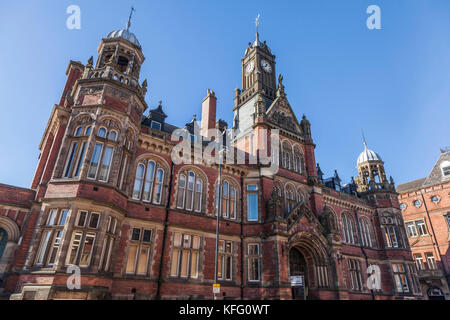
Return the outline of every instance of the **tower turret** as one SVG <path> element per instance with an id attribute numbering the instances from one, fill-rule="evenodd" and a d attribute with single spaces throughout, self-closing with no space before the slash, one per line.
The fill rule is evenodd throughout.
<path id="1" fill-rule="evenodd" d="M 381 158 L 379 154 L 374 151 L 369 149 L 364 138 L 364 150 L 359 156 L 357 160 L 357 164 L 358 176 L 355 180 L 357 187 L 358 192 L 362 193 L 370 191 L 381 190 L 393 190 L 393 187 L 386 177 L 384 167 L 384 163 Z"/>

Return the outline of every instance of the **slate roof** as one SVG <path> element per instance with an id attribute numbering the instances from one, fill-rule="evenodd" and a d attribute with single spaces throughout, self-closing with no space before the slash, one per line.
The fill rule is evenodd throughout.
<path id="1" fill-rule="evenodd" d="M 396 187 L 396 191 L 399 193 L 403 193 L 409 191 L 416 190 L 421 188 L 426 178 L 423 178 L 416 180 L 403 184 L 399 185 Z"/>
<path id="2" fill-rule="evenodd" d="M 431 172 L 428 177 L 409 182 L 401 185 L 397 186 L 396 190 L 398 193 L 402 193 L 410 191 L 417 190 L 421 188 L 439 184 L 446 181 L 450 181 L 450 177 L 444 177 L 441 168 L 441 164 L 446 161 L 450 162 L 450 151 L 442 152 L 438 160 L 435 164 Z"/>

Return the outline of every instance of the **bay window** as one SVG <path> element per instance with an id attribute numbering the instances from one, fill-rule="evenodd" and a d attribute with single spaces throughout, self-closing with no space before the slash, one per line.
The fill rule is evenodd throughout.
<path id="1" fill-rule="evenodd" d="M 103 242 L 102 250 L 100 260 L 99 266 L 99 270 L 104 271 L 109 271 L 110 269 L 112 252 L 116 236 L 117 219 L 109 215 L 106 226 L 106 233 Z"/>
<path id="2" fill-rule="evenodd" d="M 41 266 L 53 266 L 62 241 L 63 229 L 66 222 L 69 209 L 51 209 L 48 214 L 45 224 L 42 226 L 43 230 L 41 241 L 38 249 L 36 257 L 35 264 Z"/>
<path id="3" fill-rule="evenodd" d="M 90 267 L 96 243 L 97 233 L 96 231 L 99 225 L 100 219 L 100 214 L 83 210 L 80 210 L 77 215 L 75 222 L 74 229 L 66 258 L 66 265 L 77 265 L 85 268 Z"/>
<path id="4" fill-rule="evenodd" d="M 91 158 L 88 172 L 87 177 L 90 179 L 96 180 L 97 179 L 102 182 L 108 182 L 110 170 L 113 158 L 114 151 L 117 139 L 117 130 L 110 130 L 109 135 L 107 129 L 104 127 L 100 127 L 97 133 L 97 140 L 95 144 Z"/>
<path id="5" fill-rule="evenodd" d="M 392 264 L 392 268 L 393 274 L 396 290 L 399 293 L 409 293 L 410 291 L 408 283 L 405 265 L 401 263 L 396 263 L 398 264 Z"/>

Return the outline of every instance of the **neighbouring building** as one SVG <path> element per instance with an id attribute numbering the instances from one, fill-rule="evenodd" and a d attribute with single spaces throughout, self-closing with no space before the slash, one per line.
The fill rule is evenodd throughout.
<path id="1" fill-rule="evenodd" d="M 276 129 L 280 132 L 279 154 L 271 154 L 273 161 L 279 162 L 280 168 L 274 175 L 263 164 L 224 164 L 220 181 L 216 163 L 177 164 L 172 161 L 172 133 L 177 127 L 168 123 L 162 102 L 150 109 L 146 103 L 147 81 L 140 79 L 140 71 L 145 59 L 140 43 L 127 24 L 125 29 L 112 32 L 100 41 L 97 60 L 90 58 L 86 65 L 71 60 L 66 71 L 67 79 L 60 101 L 53 108 L 39 147 L 41 152 L 30 190 L 0 184 L 0 275 L 3 296 L 13 299 L 211 299 L 213 295 L 217 199 L 221 200 L 221 212 L 218 277 L 221 288 L 220 299 L 419 299 L 422 295 L 408 242 L 393 180 L 387 178 L 381 157 L 365 146 L 357 161 L 358 176 L 350 184 L 342 185 L 338 173 L 326 179 L 316 161 L 310 121 L 303 116 L 299 122 L 288 101 L 282 76 L 275 77 L 275 57 L 267 44 L 258 38 L 249 44 L 240 63 L 242 70 L 242 89 L 235 89 L 233 124 L 231 128 L 222 120 L 216 119 L 217 97 L 210 89 L 202 103 L 201 125 L 194 119 L 184 127 L 196 139 L 196 128 L 206 137 L 210 128 L 238 132 L 232 150 L 243 150 L 248 158 L 267 147 L 262 135 Z M 81 269 L 81 289 L 73 288 L 73 269 L 68 267 L 74 265 Z M 370 265 L 370 282 L 369 288 L 367 270 Z"/>
<path id="2" fill-rule="evenodd" d="M 418 271 L 421 287 L 426 299 L 450 299 L 449 285 L 450 281 L 450 168 L 450 149 L 442 150 L 440 157 L 428 177 L 397 186 L 400 204 L 411 249 Z"/>

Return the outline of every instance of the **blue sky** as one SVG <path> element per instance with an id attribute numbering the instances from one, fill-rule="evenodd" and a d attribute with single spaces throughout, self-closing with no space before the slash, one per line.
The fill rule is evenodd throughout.
<path id="1" fill-rule="evenodd" d="M 98 42 L 111 31 L 125 26 L 131 5 L 135 7 L 131 30 L 137 35 L 147 59 L 140 76 L 149 80 L 147 103 L 153 108 L 161 99 L 170 123 L 181 126 L 190 121 L 193 114 L 201 115 L 201 102 L 210 87 L 218 97 L 218 116 L 231 124 L 234 88 L 241 85 L 240 61 L 248 44 L 255 36 L 254 18 L 261 13 L 260 34 L 277 56 L 277 73 L 283 73 L 288 98 L 298 117 L 305 113 L 312 124 L 312 133 L 316 145 L 316 159 L 328 177 L 336 168 L 345 182 L 356 175 L 356 159 L 363 148 L 361 134 L 363 128 L 370 148 L 379 153 L 385 162 L 387 174 L 392 175 L 398 184 L 427 176 L 439 155 L 439 148 L 450 145 L 450 0 L 402 0 L 390 1 L 372 0 L 222 1 L 205 0 L 185 1 L 83 1 L 26 1 L 1 1 L 0 8 L 0 34 L 3 44 L 0 51 L 1 70 L 0 83 L 0 182 L 25 187 L 30 185 L 39 156 L 38 146 L 53 105 L 58 103 L 65 81 L 65 71 L 70 59 L 86 63 L 92 54 L 95 59 Z M 368 30 L 366 26 L 366 7 L 376 3 L 381 9 L 382 30 Z M 66 8 L 73 3 L 81 7 L 81 30 L 66 29 Z"/>

